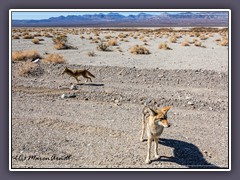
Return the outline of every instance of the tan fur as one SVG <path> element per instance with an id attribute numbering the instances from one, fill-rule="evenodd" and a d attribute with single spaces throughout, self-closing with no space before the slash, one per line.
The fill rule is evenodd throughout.
<path id="1" fill-rule="evenodd" d="M 86 81 L 90 80 L 92 82 L 91 78 L 90 77 L 96 78 L 95 77 L 95 76 L 91 74 L 88 70 L 72 70 L 67 67 L 66 67 L 62 74 L 66 74 L 65 73 L 75 78 L 79 84 L 79 80 L 78 77 L 81 76 L 82 76 L 88 80 Z"/>
<path id="2" fill-rule="evenodd" d="M 155 158 L 157 159 L 160 157 L 158 153 L 158 144 L 159 138 L 162 133 L 164 128 L 166 128 L 170 127 L 170 125 L 167 119 L 167 114 L 168 110 L 172 107 L 169 106 L 159 109 L 155 106 L 146 106 L 143 108 L 142 115 L 142 131 L 140 139 L 142 142 L 143 140 L 145 129 L 147 134 L 148 140 L 147 145 L 148 143 L 148 148 L 147 152 L 146 163 L 150 163 L 150 160 L 151 144 L 153 140 L 155 143 L 155 150 L 154 148 Z"/>

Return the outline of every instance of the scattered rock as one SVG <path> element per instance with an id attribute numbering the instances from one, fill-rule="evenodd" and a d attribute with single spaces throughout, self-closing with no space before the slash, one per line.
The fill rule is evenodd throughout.
<path id="1" fill-rule="evenodd" d="M 190 105 L 194 105 L 194 103 L 190 101 L 186 104 Z"/>
<path id="2" fill-rule="evenodd" d="M 117 103 L 121 102 L 118 100 L 113 101 L 116 103 Z"/>
<path id="3" fill-rule="evenodd" d="M 77 85 L 71 85 L 70 88 L 72 90 L 77 90 L 78 89 Z"/>
<path id="4" fill-rule="evenodd" d="M 75 98 L 76 96 L 74 93 L 72 94 L 62 94 L 61 97 L 62 99 L 69 98 Z"/>

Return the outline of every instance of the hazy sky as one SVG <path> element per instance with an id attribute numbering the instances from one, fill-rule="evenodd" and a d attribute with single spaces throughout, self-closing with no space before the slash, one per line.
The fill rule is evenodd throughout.
<path id="1" fill-rule="evenodd" d="M 34 20 L 43 19 L 47 19 L 51 17 L 57 17 L 63 15 L 63 16 L 74 15 L 92 14 L 104 13 L 105 14 L 110 13 L 110 11 L 108 12 L 95 12 L 97 11 L 91 12 L 45 12 L 35 12 L 37 11 L 31 12 L 18 12 L 14 11 L 16 12 L 12 12 L 12 19 L 15 20 L 19 20 L 36 19 Z M 135 15 L 141 13 L 142 11 L 140 12 L 117 12 L 119 13 L 126 16 L 131 15 L 129 14 Z M 157 15 L 163 12 L 151 12 L 147 11 L 149 12 L 144 12 L 150 14 Z M 116 12 L 115 10 L 114 12 Z"/>

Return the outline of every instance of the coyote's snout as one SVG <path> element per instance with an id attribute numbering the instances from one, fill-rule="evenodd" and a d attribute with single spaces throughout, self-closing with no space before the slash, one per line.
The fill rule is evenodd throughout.
<path id="1" fill-rule="evenodd" d="M 146 131 L 148 139 L 148 143 L 147 141 L 148 147 L 146 161 L 146 163 L 150 163 L 150 154 L 151 144 L 153 140 L 155 143 L 155 148 L 154 150 L 155 154 L 155 158 L 159 159 L 158 158 L 160 157 L 158 153 L 158 142 L 159 138 L 162 133 L 164 128 L 166 128 L 170 127 L 170 124 L 167 119 L 167 114 L 168 110 L 172 107 L 169 106 L 159 109 L 155 107 L 145 106 L 142 112 L 142 133 L 140 139 L 142 142 L 143 140 L 144 133 L 146 129 Z"/>
<path id="2" fill-rule="evenodd" d="M 83 69 L 85 70 L 72 70 L 67 67 L 66 67 L 64 71 L 63 70 L 62 75 L 66 73 L 67 74 L 75 78 L 79 84 L 79 80 L 78 77 L 81 76 L 82 76 L 87 79 L 86 82 L 89 80 L 92 82 L 91 77 L 95 78 L 95 76 L 89 72 L 90 71 Z"/>

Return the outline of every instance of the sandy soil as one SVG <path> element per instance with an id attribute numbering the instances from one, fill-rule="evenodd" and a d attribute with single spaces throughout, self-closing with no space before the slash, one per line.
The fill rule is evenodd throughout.
<path id="1" fill-rule="evenodd" d="M 28 39 L 17 39 L 12 41 L 12 51 L 20 50 L 37 49 L 42 56 L 45 52 L 62 54 L 68 63 L 62 64 L 53 64 L 39 63 L 39 72 L 33 75 L 19 76 L 18 71 L 22 62 L 12 62 L 12 168 L 228 168 L 228 157 L 229 153 L 228 138 L 228 48 L 217 45 L 212 41 L 220 36 L 217 34 L 202 42 L 207 48 L 201 48 L 193 46 L 184 47 L 179 44 L 181 39 L 176 43 L 168 43 L 172 50 L 166 51 L 158 49 L 159 42 L 164 42 L 167 38 L 149 40 L 147 47 L 152 54 L 146 55 L 134 55 L 129 52 L 129 47 L 143 42 L 132 38 L 127 42 L 119 42 L 119 46 L 113 46 L 111 52 L 104 52 L 96 50 L 97 45 L 86 39 L 82 40 L 76 35 L 68 35 L 68 42 L 79 49 L 75 50 L 55 50 L 51 38 L 44 38 L 40 45 L 35 45 Z M 151 164 L 145 164 L 147 146 L 146 141 L 140 143 L 141 125 L 141 112 L 144 102 L 154 99 L 162 106 L 173 106 L 167 115 L 172 126 L 164 131 L 159 142 L 160 159 L 154 160 L 153 155 Z M 66 75 L 60 75 L 66 66 L 75 69 L 87 69 L 96 76 L 91 83 L 85 83 L 82 77 L 82 84 L 77 84 L 77 90 L 70 90 L 71 85 L 76 84 L 75 79 Z M 62 93 L 68 95 L 75 92 L 76 98 L 61 98 Z M 89 57 L 87 53 L 93 50 L 97 54 L 93 57 Z M 117 47 L 121 47 L 122 52 L 118 51 Z"/>

